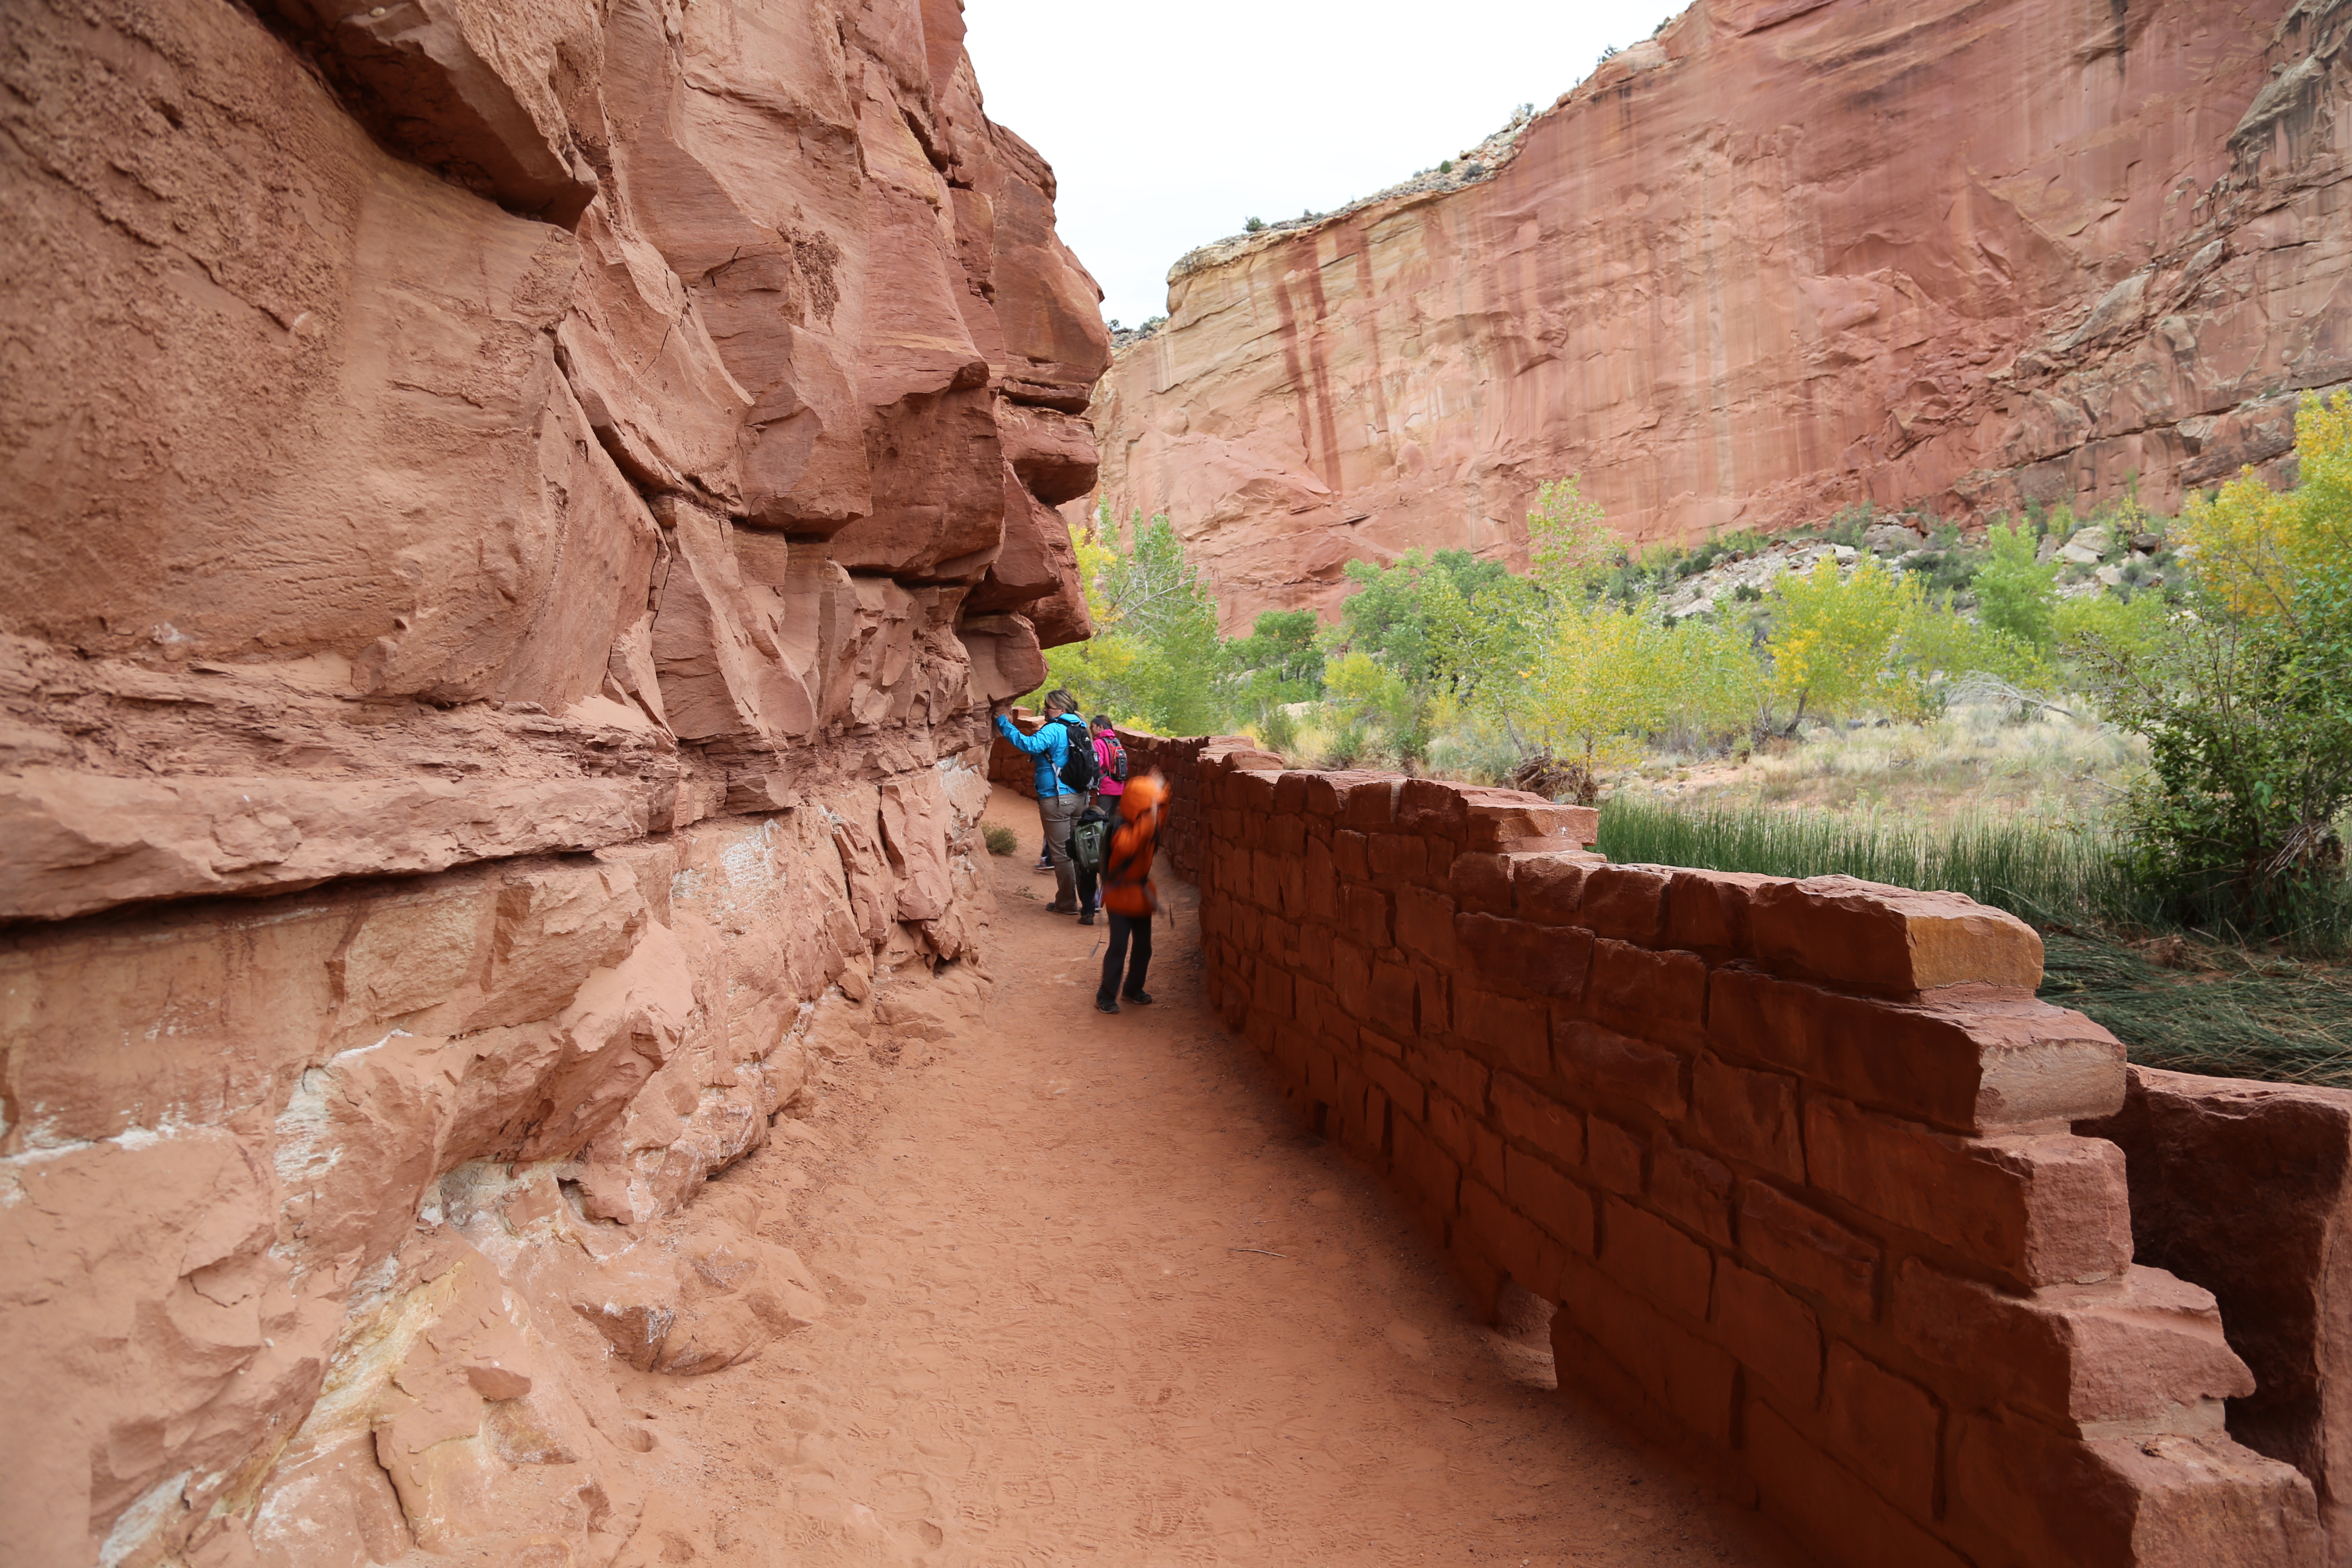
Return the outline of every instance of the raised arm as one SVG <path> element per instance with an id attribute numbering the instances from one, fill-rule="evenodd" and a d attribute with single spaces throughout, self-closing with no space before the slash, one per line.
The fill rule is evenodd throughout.
<path id="1" fill-rule="evenodd" d="M 1060 726 L 1051 721 L 1043 724 L 1035 735 L 1024 734 L 1011 721 L 1008 715 L 998 714 L 995 721 L 999 732 L 1019 749 L 1033 755 L 1050 752 L 1054 744 L 1053 731 Z"/>

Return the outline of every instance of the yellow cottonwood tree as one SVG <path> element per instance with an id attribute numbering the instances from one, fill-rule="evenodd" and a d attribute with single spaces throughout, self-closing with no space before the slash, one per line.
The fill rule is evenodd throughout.
<path id="1" fill-rule="evenodd" d="M 2234 613 L 2257 617 L 2297 617 L 2305 587 L 2352 558 L 2352 393 L 2340 392 L 2328 399 L 2306 397 L 2296 418 L 2299 484 L 2288 491 L 2274 491 L 2248 469 L 2225 484 L 2212 501 L 2193 494 L 2186 502 L 2179 522 L 2193 571 L 2203 585 Z"/>
<path id="2" fill-rule="evenodd" d="M 1806 574 L 1784 573 L 1776 584 L 1770 649 L 1773 661 L 1772 694 L 1776 700 L 1794 703 L 1790 725 L 1808 713 L 1843 715 L 1866 707 L 1906 718 L 1918 716 L 1925 696 L 1915 676 L 1896 667 L 1897 643 L 1923 606 L 1921 590 L 1907 574 L 1890 573 L 1874 556 L 1864 555 L 1843 579 L 1835 561 L 1824 557 Z"/>

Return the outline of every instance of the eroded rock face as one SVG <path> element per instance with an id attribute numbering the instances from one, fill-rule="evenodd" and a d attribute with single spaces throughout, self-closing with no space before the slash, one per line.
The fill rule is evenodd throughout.
<path id="1" fill-rule="evenodd" d="M 567 4 L 35 4 L 0 17 L 0 244 L 12 332 L 0 430 L 0 1285 L 12 1352 L 0 1361 L 0 1557 L 109 1565 L 388 1563 L 415 1550 L 471 1562 L 613 1562 L 635 1530 L 631 1433 L 604 1366 L 689 1374 L 736 1364 L 824 1310 L 807 1271 L 710 1183 L 813 1094 L 839 1040 L 970 1013 L 987 981 L 974 942 L 986 901 L 974 860 L 987 704 L 1034 685 L 1043 644 L 1086 634 L 1058 504 L 1095 481 L 1085 403 L 1108 353 L 1091 280 L 1054 235 L 1051 170 L 982 112 L 953 0 Z"/>
<path id="2" fill-rule="evenodd" d="M 2318 0 L 2162 0 L 2124 7 L 2052 0 L 1898 6 L 1874 0 L 1707 0 L 1603 68 L 1517 136 L 1508 163 L 1460 190 L 1405 188 L 1303 228 L 1227 241 L 1186 257 L 1171 274 L 1169 323 L 1122 351 L 1094 406 L 1113 512 L 1168 512 L 1213 574 L 1233 625 L 1267 607 L 1336 605 L 1347 561 L 1449 547 L 1518 559 L 1528 500 L 1540 480 L 1575 472 L 1632 540 L 1692 540 L 1713 529 L 1786 527 L 1865 500 L 1948 512 L 2137 493 L 2152 507 L 2288 449 L 2296 393 L 2352 380 L 2352 233 L 2343 221 L 2352 5 Z"/>

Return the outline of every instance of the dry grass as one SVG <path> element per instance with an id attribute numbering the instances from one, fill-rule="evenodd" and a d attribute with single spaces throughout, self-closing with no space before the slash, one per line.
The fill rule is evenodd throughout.
<path id="1" fill-rule="evenodd" d="M 1682 809 L 1752 806 L 1797 809 L 1941 825 L 1965 819 L 2031 820 L 2053 826 L 2093 825 L 2104 821 L 2116 796 L 2145 763 L 2144 742 L 2098 722 L 2050 714 L 2014 723 L 1994 705 L 1954 709 L 1930 724 L 1811 732 L 1800 742 L 1774 742 L 1744 760 L 1656 757 L 1617 782 L 1620 791 Z"/>

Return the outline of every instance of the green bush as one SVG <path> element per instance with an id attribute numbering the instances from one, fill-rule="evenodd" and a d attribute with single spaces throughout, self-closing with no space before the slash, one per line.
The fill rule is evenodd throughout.
<path id="1" fill-rule="evenodd" d="M 998 824 L 983 824 L 982 834 L 986 847 L 992 856 L 1012 856 L 1019 847 L 1018 836 L 1013 829 Z"/>
<path id="2" fill-rule="evenodd" d="M 2074 641 L 2107 716 L 2148 740 L 2151 774 L 2127 803 L 2131 874 L 2163 892 L 2171 919 L 2197 927 L 2286 938 L 2301 945 L 2334 942 L 2345 900 L 2345 849 L 2336 823 L 2352 803 L 2352 394 L 2326 403 L 2308 398 L 2297 416 L 2300 486 L 2276 493 L 2248 471 L 2210 500 L 2193 497 L 2181 518 L 2191 579 L 2188 608 L 2155 628 L 2146 623 L 2163 605 L 2145 595 L 2085 626 Z"/>

